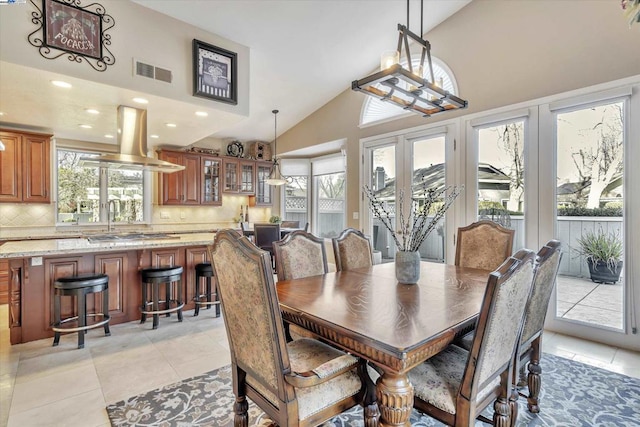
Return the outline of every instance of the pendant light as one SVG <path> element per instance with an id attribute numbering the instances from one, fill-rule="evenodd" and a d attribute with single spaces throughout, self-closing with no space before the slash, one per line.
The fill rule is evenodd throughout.
<path id="1" fill-rule="evenodd" d="M 288 178 L 282 175 L 277 157 L 276 158 L 277 150 L 276 146 L 277 140 L 277 115 L 279 112 L 279 110 L 271 110 L 274 115 L 274 131 L 273 154 L 273 164 L 269 176 L 265 181 L 266 184 L 274 186 L 279 186 L 283 185 L 288 182 Z"/>
<path id="2" fill-rule="evenodd" d="M 396 51 L 386 52 L 381 57 L 381 70 L 371 75 L 352 82 L 352 90 L 357 91 L 427 117 L 446 111 L 466 108 L 469 103 L 465 100 L 460 98 L 445 90 L 435 81 L 430 50 L 431 46 L 429 42 L 422 38 L 422 29 L 423 19 L 422 12 L 424 0 L 421 0 L 421 34 L 418 35 L 409 30 L 409 0 L 407 0 L 407 25 L 398 24 L 399 37 Z M 409 47 L 409 38 L 421 48 L 419 66 L 415 70 Z M 407 70 L 399 63 L 404 49 Z M 426 58 L 430 80 L 423 78 Z"/>

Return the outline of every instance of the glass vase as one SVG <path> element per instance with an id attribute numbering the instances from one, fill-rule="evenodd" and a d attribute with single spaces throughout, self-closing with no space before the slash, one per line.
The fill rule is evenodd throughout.
<path id="1" fill-rule="evenodd" d="M 397 281 L 402 284 L 415 284 L 418 282 L 420 275 L 420 253 L 416 251 L 397 251 L 395 259 L 395 272 Z"/>

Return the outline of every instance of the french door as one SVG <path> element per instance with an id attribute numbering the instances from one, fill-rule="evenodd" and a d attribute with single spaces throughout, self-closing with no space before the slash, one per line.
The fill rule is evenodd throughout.
<path id="1" fill-rule="evenodd" d="M 455 126 L 438 126 L 408 133 L 374 139 L 365 142 L 363 146 L 364 171 L 363 175 L 364 185 L 369 186 L 380 200 L 386 203 L 390 212 L 398 212 L 399 194 L 404 193 L 404 212 L 409 212 L 411 202 L 421 195 L 423 186 L 439 190 L 454 181 L 453 168 L 447 168 L 447 158 L 453 158 Z M 445 262 L 453 241 L 446 238 L 453 235 L 453 220 L 446 220 L 453 217 L 455 203 L 446 218 L 440 222 L 418 249 L 422 260 L 433 262 Z M 364 232 L 371 235 L 374 249 L 381 252 L 383 261 L 394 259 L 397 249 L 390 233 L 379 220 L 373 218 L 368 208 L 367 199 L 362 199 Z M 399 219 L 396 215 L 395 220 L 396 229 L 400 229 Z"/>
<path id="2" fill-rule="evenodd" d="M 630 134 L 638 135 L 638 126 L 630 121 L 632 101 L 630 89 L 617 89 L 541 106 L 541 117 L 548 126 L 548 134 L 541 142 L 541 150 L 549 153 L 550 161 L 544 167 L 544 178 L 557 189 L 553 195 L 541 195 L 541 205 L 552 207 L 553 214 L 542 217 L 542 230 L 553 230 L 553 236 L 563 244 L 563 256 L 547 322 L 551 329 L 625 347 L 635 340 L 635 347 L 639 346 L 637 335 L 633 337 L 635 326 L 634 313 L 638 303 L 632 298 L 640 283 L 633 280 L 634 257 L 638 255 L 630 243 L 640 232 L 629 225 L 639 221 L 637 212 L 630 208 L 639 201 L 633 198 L 633 186 L 638 186 L 637 174 L 629 166 L 637 162 L 639 152 L 632 149 Z M 592 260 L 598 257 L 600 252 L 611 259 L 603 265 L 597 266 L 594 274 Z"/>

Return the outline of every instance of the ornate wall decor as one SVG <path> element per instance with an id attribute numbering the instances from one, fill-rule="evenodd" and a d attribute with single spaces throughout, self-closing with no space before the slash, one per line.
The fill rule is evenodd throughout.
<path id="1" fill-rule="evenodd" d="M 85 61 L 97 71 L 105 71 L 107 66 L 115 64 L 115 57 L 108 48 L 111 44 L 111 36 L 106 32 L 115 26 L 115 22 L 112 16 L 106 13 L 105 8 L 98 3 L 93 3 L 86 6 L 81 6 L 81 0 L 29 0 L 36 9 L 32 14 L 32 23 L 38 26 L 36 30 L 29 34 L 28 39 L 30 44 L 38 48 L 40 55 L 47 59 L 56 59 L 65 55 L 69 61 L 81 63 Z"/>
<path id="2" fill-rule="evenodd" d="M 206 154 L 215 156 L 219 156 L 220 149 L 214 148 L 195 147 L 191 147 L 187 149 L 184 151 L 195 153 Z"/>

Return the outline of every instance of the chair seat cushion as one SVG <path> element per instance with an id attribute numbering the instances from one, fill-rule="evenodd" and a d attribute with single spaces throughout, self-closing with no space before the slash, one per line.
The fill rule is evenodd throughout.
<path id="1" fill-rule="evenodd" d="M 317 373 L 321 378 L 348 366 L 356 367 L 357 363 L 356 358 L 321 342 L 313 339 L 302 338 L 291 342 L 287 344 L 290 362 L 293 372 L 305 372 L 314 370 L 323 364 L 323 370 Z M 361 388 L 361 380 L 354 369 L 323 383 L 312 387 L 296 388 L 300 420 L 303 420 L 340 401 L 358 393 Z"/>
<path id="2" fill-rule="evenodd" d="M 465 350 L 452 344 L 440 353 L 414 368 L 409 373 L 409 378 L 414 387 L 414 396 L 448 413 L 455 414 L 455 403 L 466 366 L 469 353 Z M 477 401 L 481 400 L 499 384 L 501 378 L 497 377 L 492 382 L 483 388 L 477 395 Z"/>

